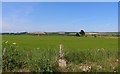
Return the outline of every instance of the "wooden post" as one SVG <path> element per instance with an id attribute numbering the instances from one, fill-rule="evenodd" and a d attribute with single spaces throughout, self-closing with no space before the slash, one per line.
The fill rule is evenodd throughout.
<path id="1" fill-rule="evenodd" d="M 59 67 L 64 68 L 66 67 L 66 61 L 64 57 L 63 45 L 61 44 L 60 43 L 60 48 L 59 55 L 59 59 L 58 64 L 59 62 Z"/>
<path id="2" fill-rule="evenodd" d="M 5 54 L 6 50 L 6 48 L 4 48 L 3 51 L 3 56 Z"/>
<path id="3" fill-rule="evenodd" d="M 59 56 L 62 60 L 64 57 L 63 45 L 61 44 L 60 43 L 60 47 Z"/>

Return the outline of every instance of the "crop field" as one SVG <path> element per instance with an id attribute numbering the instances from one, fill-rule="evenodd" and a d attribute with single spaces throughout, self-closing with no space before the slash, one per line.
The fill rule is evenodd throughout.
<path id="1" fill-rule="evenodd" d="M 80 72 L 84 71 L 97 72 L 117 72 L 118 70 L 118 64 L 119 60 L 118 55 L 118 38 L 110 38 L 96 37 L 98 38 L 90 37 L 85 37 L 67 36 L 45 36 L 19 35 L 3 35 L 2 38 L 3 64 L 3 68 L 2 66 L 3 71 L 8 72 L 10 71 L 15 72 L 38 72 L 49 71 L 47 72 L 59 71 Z M 63 45 L 64 53 L 64 59 L 65 59 L 67 63 L 65 68 L 59 68 L 59 66 L 57 64 L 58 59 L 59 55 L 59 45 L 61 44 Z"/>
<path id="2" fill-rule="evenodd" d="M 26 48 L 35 48 L 50 49 L 58 49 L 56 48 L 60 45 L 58 44 L 63 44 L 66 49 L 93 49 L 97 48 L 95 49 L 99 48 L 114 49 L 118 49 L 118 42 L 117 38 L 94 38 L 90 37 L 92 38 L 86 37 L 76 37 L 72 36 L 74 37 L 68 36 L 37 36 L 21 35 L 6 35 L 2 37 L 3 41 L 7 41 L 12 44 L 13 43 L 17 43 L 15 44 L 19 47 Z"/>

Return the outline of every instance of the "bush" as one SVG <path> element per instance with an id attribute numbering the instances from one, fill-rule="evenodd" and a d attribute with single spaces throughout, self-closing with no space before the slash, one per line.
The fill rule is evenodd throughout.
<path id="1" fill-rule="evenodd" d="M 76 33 L 76 36 L 80 36 L 80 34 L 78 33 Z"/>
<path id="2" fill-rule="evenodd" d="M 3 49 L 2 63 L 2 71 L 5 72 L 12 72 L 17 71 L 26 67 L 27 67 L 27 62 L 23 59 L 25 59 L 25 56 L 24 58 L 25 54 L 19 51 L 15 48 L 16 47 L 9 44 L 4 44 Z"/>
<path id="3" fill-rule="evenodd" d="M 67 61 L 67 68 L 62 70 L 63 69 L 60 69 L 56 61 L 59 60 L 55 58 L 59 56 L 58 53 L 60 52 L 56 49 L 51 49 L 53 50 L 47 49 L 49 50 L 45 49 L 22 49 L 22 51 L 19 47 L 19 51 L 16 46 L 11 44 L 5 43 L 3 43 L 3 51 L 2 49 L 3 55 L 3 64 L 2 68 L 3 72 L 18 72 L 22 69 L 26 69 L 30 71 L 31 72 L 54 72 L 68 71 L 74 71 L 72 72 L 78 71 L 76 72 L 82 71 L 80 68 L 81 64 L 87 64 L 91 66 L 91 70 L 89 71 L 96 72 L 113 72 L 113 71 L 117 72 L 118 70 L 118 55 L 116 53 L 118 52 L 115 50 L 101 48 L 99 49 L 82 49 L 84 50 L 78 49 L 65 49 L 65 53 L 64 57 Z M 26 72 L 26 70 L 25 70 L 21 72 Z"/>

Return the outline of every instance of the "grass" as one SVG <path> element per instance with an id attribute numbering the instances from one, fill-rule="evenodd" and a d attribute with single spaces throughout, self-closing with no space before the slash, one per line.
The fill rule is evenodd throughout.
<path id="1" fill-rule="evenodd" d="M 64 46 L 65 58 L 67 61 L 67 68 L 64 70 L 68 71 L 72 71 L 74 72 L 77 71 L 79 72 L 83 71 L 79 68 L 81 64 L 87 64 L 91 65 L 92 69 L 90 70 L 93 72 L 109 72 L 118 71 L 118 67 L 117 65 L 118 61 L 116 61 L 118 58 L 118 53 L 117 55 L 118 49 L 118 39 L 116 38 L 101 38 L 83 37 L 65 36 L 39 36 L 21 35 L 3 35 L 3 48 L 6 48 L 8 52 L 5 53 L 8 54 L 12 54 L 14 55 L 6 55 L 8 56 L 10 56 L 6 59 L 13 59 L 17 64 L 24 66 L 17 66 L 16 65 L 11 69 L 10 65 L 4 66 L 3 70 L 6 71 L 18 71 L 22 68 L 24 67 L 25 71 L 34 71 L 36 72 L 47 71 L 51 72 L 56 71 L 62 71 L 60 70 L 59 70 L 56 64 L 56 57 L 60 56 L 59 55 L 59 44 L 63 44 Z M 11 62 L 12 66 L 13 64 L 14 63 L 10 61 L 6 61 L 5 57 L 7 57 L 4 54 L 3 58 L 6 62 L 3 63 L 7 63 L 6 64 Z M 16 59 L 16 60 L 12 58 L 11 57 L 15 57 Z M 99 66 L 103 67 L 102 68 L 102 69 L 98 67 Z M 8 41 L 8 43 L 7 44 L 4 42 Z M 16 43 L 16 45 L 15 45 L 11 43 Z M 6 67 L 9 69 L 5 69 Z M 17 54 L 17 55 L 15 54 L 16 52 Z M 18 57 L 19 55 L 19 59 Z M 17 50 L 14 50 L 15 49 Z M 12 53 L 13 52 L 15 53 Z"/>
<path id="2" fill-rule="evenodd" d="M 98 38 L 84 37 L 85 38 L 81 37 L 76 37 L 72 36 L 74 37 L 68 36 L 37 36 L 21 35 L 3 35 L 3 41 L 9 41 L 9 43 L 15 43 L 13 42 L 17 43 L 18 47 L 27 48 L 34 48 L 49 49 L 58 49 L 59 44 L 63 44 L 65 49 L 96 49 L 100 48 L 113 49 L 118 49 L 118 39 L 116 38 Z"/>

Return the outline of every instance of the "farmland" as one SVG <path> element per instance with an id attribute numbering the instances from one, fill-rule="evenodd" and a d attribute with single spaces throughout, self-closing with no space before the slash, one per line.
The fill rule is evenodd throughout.
<path id="1" fill-rule="evenodd" d="M 18 64 L 21 59 L 23 63 L 20 64 L 24 66 L 21 66 L 23 67 L 13 66 L 11 70 L 11 68 L 10 65 L 6 65 L 3 67 L 3 71 L 36 71 L 34 72 L 49 71 L 49 72 L 56 71 L 69 71 L 71 72 L 82 71 L 81 67 L 80 69 L 81 64 L 88 64 L 93 68 L 90 68 L 90 71 L 97 72 L 114 72 L 118 71 L 118 65 L 117 67 L 118 59 L 117 53 L 118 51 L 118 38 L 110 38 L 96 37 L 98 38 L 90 37 L 85 37 L 67 36 L 41 36 L 23 35 L 3 35 L 2 37 L 3 49 L 6 48 L 6 51 L 10 51 L 5 53 L 7 54 L 18 53 L 17 55 L 9 55 L 8 58 L 9 59 L 15 59 L 16 58 L 17 61 L 15 61 Z M 56 63 L 56 59 L 59 55 L 59 46 L 61 43 L 64 47 L 64 57 L 67 61 L 67 68 L 63 69 L 65 70 L 58 69 L 55 64 Z M 6 64 L 9 63 L 6 61 L 7 62 L 2 62 Z M 4 57 L 6 57 L 5 54 L 3 58 L 5 60 Z M 15 57 L 14 58 L 11 58 L 11 56 Z M 11 64 L 13 64 L 12 61 Z M 20 69 L 22 68 L 22 70 Z M 14 50 L 15 49 L 17 50 Z M 24 70 L 23 69 L 24 67 Z"/>
<path id="2" fill-rule="evenodd" d="M 90 49 L 90 48 L 92 49 L 97 48 L 95 49 L 100 48 L 114 49 L 118 49 L 118 42 L 117 38 L 98 38 L 84 37 L 64 36 L 37 36 L 21 35 L 6 35 L 2 37 L 3 41 L 7 41 L 12 44 L 13 43 L 15 42 L 18 46 L 18 47 L 27 48 L 40 48 L 44 49 L 42 48 L 49 49 L 57 49 L 57 48 L 59 44 L 63 44 L 66 49 Z"/>

